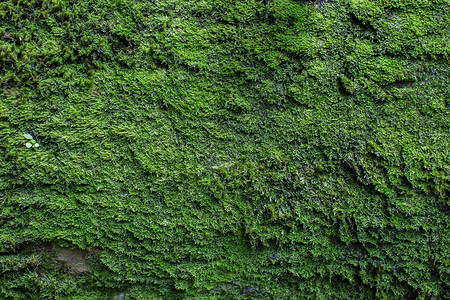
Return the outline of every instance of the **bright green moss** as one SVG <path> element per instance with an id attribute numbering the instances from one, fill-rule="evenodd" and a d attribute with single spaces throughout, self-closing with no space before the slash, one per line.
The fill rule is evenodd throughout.
<path id="1" fill-rule="evenodd" d="M 448 39 L 449 1 L 210 1 L 104 1 L 5 1 L 0 4 L 0 298 L 106 299 L 124 292 L 127 299 L 222 299 L 277 298 L 445 299 L 449 297 L 449 169 L 450 165 Z M 78 272 L 54 249 L 79 249 L 86 272 Z M 28 134 L 41 146 L 27 149 Z"/>

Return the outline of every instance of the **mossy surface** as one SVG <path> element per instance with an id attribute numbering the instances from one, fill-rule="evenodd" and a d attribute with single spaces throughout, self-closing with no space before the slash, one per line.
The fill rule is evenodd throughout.
<path id="1" fill-rule="evenodd" d="M 446 0 L 425 1 L 358 0 L 308 1 L 280 0 L 265 1 L 185 0 L 126 1 L 122 0 L 71 1 L 9 0 L 0 2 L 0 299 L 107 299 L 124 292 L 127 299 L 450 299 L 450 61 L 450 3 Z M 49 249 L 73 249 L 83 261 L 83 272 L 75 272 L 59 261 Z M 39 147 L 26 147 L 30 135 Z"/>

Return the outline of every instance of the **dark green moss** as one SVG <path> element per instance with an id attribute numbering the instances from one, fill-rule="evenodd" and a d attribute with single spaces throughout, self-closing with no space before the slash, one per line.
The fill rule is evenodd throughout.
<path id="1" fill-rule="evenodd" d="M 125 291 L 127 299 L 253 299 L 339 298 L 388 299 L 444 299 L 450 297 L 449 222 L 450 195 L 449 52 L 449 1 L 270 1 L 174 0 L 140 1 L 108 0 L 86 1 L 7 1 L 0 2 L 0 299 L 104 299 Z M 48 246 L 94 251 L 87 272 L 75 273 L 62 265 Z M 29 133 L 40 147 L 26 147 Z"/>

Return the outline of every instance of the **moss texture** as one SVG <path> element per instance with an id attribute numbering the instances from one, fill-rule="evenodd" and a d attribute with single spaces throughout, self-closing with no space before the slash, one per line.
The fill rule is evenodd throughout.
<path id="1" fill-rule="evenodd" d="M 450 299 L 450 67 L 450 2 L 446 0 L 343 0 L 323 1 L 265 0 L 228 1 L 222 0 L 94 0 L 8 0 L 0 2 L 0 299 L 108 299 L 122 292 L 130 299 Z M 64 249 L 64 258 L 82 259 L 83 272 L 73 272 L 51 249 Z"/>

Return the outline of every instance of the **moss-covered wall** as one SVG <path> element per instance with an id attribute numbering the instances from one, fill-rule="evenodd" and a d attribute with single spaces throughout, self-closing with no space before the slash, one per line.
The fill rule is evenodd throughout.
<path id="1" fill-rule="evenodd" d="M 0 299 L 107 299 L 124 292 L 126 299 L 450 299 L 450 2 L 446 0 L 332 0 L 328 1 L 260 0 L 233 1 L 217 0 L 85 0 L 8 0 L 0 2 Z"/>

